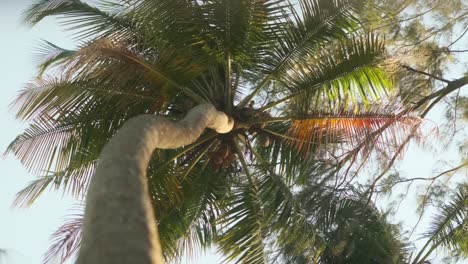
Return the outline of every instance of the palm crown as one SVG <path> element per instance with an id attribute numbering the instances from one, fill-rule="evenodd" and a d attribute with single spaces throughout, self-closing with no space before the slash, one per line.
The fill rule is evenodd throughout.
<path id="1" fill-rule="evenodd" d="M 235 129 L 226 135 L 207 130 L 195 143 L 176 150 L 157 150 L 148 169 L 148 179 L 166 258 L 175 258 L 184 253 L 216 243 L 229 259 L 247 263 L 263 263 L 278 244 L 288 245 L 287 232 L 308 233 L 302 242 L 316 252 L 307 256 L 315 259 L 326 241 L 316 234 L 295 191 L 312 179 L 323 188 L 337 180 L 337 170 L 373 146 L 378 147 L 399 140 L 399 135 L 419 120 L 394 114 L 391 108 L 376 107 L 376 102 L 387 102 L 394 86 L 381 37 L 363 31 L 354 10 L 362 7 L 359 1 L 302 0 L 295 6 L 286 1 L 252 0 L 197 0 L 151 1 L 139 0 L 99 1 L 96 6 L 77 0 L 40 0 L 26 12 L 26 20 L 34 25 L 48 16 L 60 16 L 67 29 L 73 30 L 80 43 L 76 50 L 67 50 L 45 41 L 41 47 L 42 59 L 38 78 L 21 92 L 16 102 L 18 118 L 30 121 L 32 125 L 8 147 L 33 173 L 44 174 L 20 193 L 16 202 L 21 205 L 31 204 L 49 185 L 79 195 L 84 193 L 96 166 L 101 149 L 126 120 L 140 114 L 156 114 L 178 121 L 193 105 L 208 102 L 235 119 Z M 284 239 L 272 239 L 276 234 Z"/>

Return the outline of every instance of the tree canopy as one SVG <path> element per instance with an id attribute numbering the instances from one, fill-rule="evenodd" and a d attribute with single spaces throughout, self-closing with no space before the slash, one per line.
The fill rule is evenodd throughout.
<path id="1" fill-rule="evenodd" d="M 65 28 L 77 39 L 77 47 L 63 48 L 44 40 L 39 49 L 38 76 L 20 92 L 14 104 L 17 118 L 31 125 L 11 143 L 6 152 L 14 154 L 37 179 L 18 193 L 15 205 L 28 206 L 48 188 L 54 188 L 83 199 L 104 145 L 128 119 L 141 114 L 161 115 L 171 120 L 179 120 L 195 105 L 208 102 L 235 120 L 235 129 L 226 135 L 207 130 L 195 143 L 175 150 L 156 150 L 148 170 L 148 181 L 166 259 L 171 261 L 216 244 L 227 260 L 243 263 L 423 263 L 437 247 L 444 246 L 462 257 L 467 255 L 466 212 L 467 188 L 466 181 L 451 190 L 451 200 L 442 207 L 427 233 L 427 244 L 413 254 L 398 226 L 389 222 L 386 213 L 379 212 L 374 202 L 375 196 L 401 182 L 414 180 L 394 177 L 388 172 L 412 139 L 428 138 L 421 127 L 428 112 L 442 100 L 468 83 L 467 76 L 442 78 L 444 63 L 458 40 L 438 45 L 425 41 L 437 34 L 447 33 L 448 26 L 430 30 L 423 22 L 406 17 L 421 4 L 416 1 L 394 1 L 302 0 L 297 2 L 261 0 L 179 0 L 169 1 L 119 0 L 90 2 L 75 0 L 39 0 L 25 12 L 25 21 L 33 25 L 48 17 L 57 17 Z M 59 262 L 71 256 L 80 241 L 80 214 L 54 233 L 55 240 L 45 260 Z M 453 15 L 467 7 L 456 1 L 462 7 L 439 11 L 437 3 L 431 9 L 453 27 L 458 20 L 466 22 L 465 13 L 452 22 Z M 379 163 L 377 176 L 370 178 L 364 169 Z M 457 107 L 466 107 L 466 97 L 456 97 Z M 428 58 L 420 62 L 409 59 L 420 55 L 422 51 Z M 466 168 L 467 160 L 462 160 L 453 172 Z"/>

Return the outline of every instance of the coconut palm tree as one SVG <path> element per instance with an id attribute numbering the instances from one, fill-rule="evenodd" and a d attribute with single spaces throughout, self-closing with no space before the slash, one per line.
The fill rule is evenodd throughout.
<path id="1" fill-rule="evenodd" d="M 16 205 L 29 205 L 49 186 L 81 196 L 88 190 L 84 240 L 104 227 L 86 228 L 86 216 L 94 219 L 104 211 L 102 204 L 112 204 L 107 221 L 117 212 L 139 211 L 133 217 L 144 217 L 140 232 L 153 233 L 157 224 L 165 259 L 173 259 L 216 243 L 228 260 L 250 263 L 264 263 L 273 233 L 285 234 L 294 226 L 308 228 L 301 204 L 293 193 L 311 177 L 319 174 L 324 186 L 341 179 L 337 172 L 347 164 L 354 163 L 361 154 L 365 161 L 374 146 L 381 149 L 398 142 L 402 134 L 419 122 L 416 118 L 401 116 L 389 105 L 394 81 L 391 76 L 391 66 L 386 59 L 383 38 L 363 31 L 354 10 L 362 5 L 361 1 L 302 0 L 295 6 L 288 1 L 252 0 L 185 0 L 163 1 L 128 0 L 96 1 L 92 4 L 77 0 L 40 0 L 25 12 L 26 21 L 34 25 L 48 17 L 57 16 L 79 41 L 77 49 L 64 49 L 46 41 L 42 43 L 38 77 L 20 93 L 15 103 L 17 118 L 30 122 L 30 127 L 13 141 L 7 151 L 16 155 L 31 172 L 41 176 L 18 194 Z M 137 197 L 137 204 L 118 202 L 125 192 Z M 128 176 L 133 183 L 97 176 L 102 174 Z M 172 127 L 156 142 L 151 135 L 159 134 L 162 127 Z M 136 167 L 127 166 L 126 158 L 133 159 Z M 117 231 L 131 226 L 124 221 Z M 100 153 L 112 156 L 109 163 Z M 137 152 L 145 156 L 143 160 L 135 156 Z M 115 144 L 106 145 L 113 136 Z M 150 248 L 158 243 L 149 241 Z"/>

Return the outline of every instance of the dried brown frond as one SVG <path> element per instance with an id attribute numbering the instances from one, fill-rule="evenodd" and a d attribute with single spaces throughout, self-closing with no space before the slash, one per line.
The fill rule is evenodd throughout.
<path id="1" fill-rule="evenodd" d="M 293 121 L 288 133 L 292 139 L 288 142 L 307 155 L 311 150 L 319 147 L 323 144 L 335 143 L 346 144 L 352 147 L 369 140 L 371 136 L 377 137 L 378 141 L 368 142 L 378 147 L 382 147 L 387 144 L 398 144 L 409 129 L 421 122 L 421 119 L 416 117 L 400 117 L 394 114 L 364 113 L 358 113 L 347 111 L 341 111 L 337 113 L 321 112 L 312 113 L 302 119 Z"/>

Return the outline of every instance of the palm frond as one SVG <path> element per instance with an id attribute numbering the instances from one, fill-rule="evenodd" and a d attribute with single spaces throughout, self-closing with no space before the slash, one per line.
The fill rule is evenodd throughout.
<path id="1" fill-rule="evenodd" d="M 64 169 L 74 153 L 67 148 L 71 144 L 76 141 L 75 134 L 76 129 L 71 126 L 57 126 L 49 119 L 41 118 L 37 122 L 32 124 L 24 133 L 19 135 L 7 148 L 6 153 L 12 153 L 20 159 L 20 160 L 28 170 L 34 173 L 51 171 L 52 168 Z"/>
<path id="2" fill-rule="evenodd" d="M 277 79 L 281 79 L 280 76 L 288 75 L 289 70 L 294 69 L 298 62 L 304 61 L 304 57 L 311 54 L 316 54 L 325 44 L 345 37 L 358 27 L 358 20 L 354 12 L 355 5 L 359 5 L 359 1 L 300 0 L 299 12 L 293 6 L 289 6 L 289 13 L 285 17 L 280 26 L 282 29 L 275 38 L 271 48 L 267 54 L 267 60 L 264 60 L 261 66 L 262 70 L 266 75 L 256 84 L 251 93 L 242 100 L 238 107 L 240 108 L 245 107 L 256 94 Z"/>
<path id="3" fill-rule="evenodd" d="M 282 177 L 287 185 L 295 184 L 301 186 L 309 177 L 317 177 L 320 175 L 325 176 L 333 173 L 333 161 L 323 155 L 320 158 L 316 155 L 304 155 L 304 152 L 296 146 L 300 144 L 304 144 L 308 145 L 309 154 L 314 154 L 319 152 L 318 144 L 325 144 L 325 139 L 317 137 L 313 143 L 303 141 L 293 136 L 288 132 L 292 126 L 292 122 L 274 122 L 257 131 L 256 139 L 254 142 L 254 150 L 251 151 L 259 156 L 264 161 L 269 164 L 269 168 L 275 168 L 276 173 Z M 330 139 L 328 142 L 332 143 Z"/>
<path id="4" fill-rule="evenodd" d="M 113 9 L 108 8 L 108 12 L 88 4 L 86 2 L 78 0 L 39 0 L 25 11 L 25 15 L 24 19 L 26 22 L 34 25 L 41 21 L 46 17 L 55 16 L 65 19 L 63 24 L 68 26 L 69 30 L 76 31 L 77 37 L 82 38 L 100 36 L 105 36 L 118 33 L 121 37 L 125 34 L 130 35 L 134 30 L 134 26 L 130 17 L 124 15 L 127 11 L 120 5 L 112 4 Z M 105 6 L 109 7 L 112 5 L 108 4 Z"/>
<path id="5" fill-rule="evenodd" d="M 177 262 L 183 255 L 194 257 L 197 252 L 210 246 L 215 241 L 217 234 L 217 227 L 215 221 L 222 211 L 220 203 L 228 193 L 229 179 L 222 170 L 215 170 L 212 165 L 210 152 L 217 147 L 219 141 L 212 136 L 208 136 L 189 146 L 176 150 L 158 150 L 149 168 L 149 184 L 153 199 L 153 203 L 159 224 L 159 231 L 166 258 Z"/>
<path id="6" fill-rule="evenodd" d="M 324 44 L 330 41 L 344 37 L 351 31 L 357 27 L 357 19 L 353 11 L 353 1 L 336 1 L 314 0 L 300 0 L 300 12 L 298 14 L 295 9 L 291 9 L 293 17 L 284 33 L 278 37 L 278 42 L 272 55 L 271 67 L 266 65 L 267 72 L 276 73 L 280 72 L 286 68 L 294 67 L 297 61 L 301 61 L 304 55 L 316 53 L 319 44 Z"/>
<path id="7" fill-rule="evenodd" d="M 259 205 L 258 194 L 250 188 L 246 187 L 235 193 L 235 197 L 233 201 L 229 203 L 225 214 L 220 217 L 222 225 L 226 226 L 225 230 L 222 229 L 218 242 L 220 249 L 225 255 L 225 261 L 235 261 L 235 263 L 264 263 L 264 249 L 263 240 L 265 236 L 262 226 L 263 217 Z"/>
<path id="8" fill-rule="evenodd" d="M 132 7 L 128 14 L 137 27 L 135 35 L 137 36 L 131 42 L 139 45 L 144 49 L 155 49 L 163 50 L 162 55 L 171 49 L 171 53 L 168 57 L 177 57 L 176 61 L 190 60 L 193 64 L 202 65 L 206 68 L 220 63 L 219 51 L 215 49 L 213 42 L 213 37 L 209 29 L 209 22 L 204 19 L 204 15 L 201 9 L 205 1 L 198 1 L 190 0 L 188 1 L 129 1 L 128 5 Z"/>
<path id="9" fill-rule="evenodd" d="M 78 50 L 73 58 L 65 66 L 64 72 L 69 76 L 77 75 L 81 77 L 96 79 L 104 79 L 128 76 L 132 76 L 134 81 L 137 80 L 133 75 L 137 74 L 141 76 L 140 82 L 146 83 L 151 82 L 151 89 L 156 89 L 163 94 L 168 94 L 173 96 L 176 92 L 180 91 L 199 104 L 205 101 L 183 84 L 206 69 L 200 65 L 192 62 L 190 59 L 184 58 L 185 53 L 178 54 L 173 50 L 169 49 L 146 53 L 142 50 L 136 49 L 119 40 L 111 38 L 100 38 L 89 43 Z M 125 65 L 128 67 L 121 67 Z"/>
<path id="10" fill-rule="evenodd" d="M 57 172 L 51 173 L 48 175 L 39 177 L 17 193 L 13 205 L 17 207 L 27 207 L 33 204 L 47 188 L 62 189 L 63 193 L 67 193 L 77 198 L 82 198 L 81 196 L 85 194 L 90 180 L 95 170 L 98 161 L 91 161 L 80 163 L 76 166 L 70 166 L 70 168 Z"/>
<path id="11" fill-rule="evenodd" d="M 42 175 L 47 172 L 58 172 L 67 170 L 72 166 L 77 169 L 78 164 L 97 158 L 102 148 L 110 137 L 113 135 L 123 122 L 133 116 L 131 113 L 123 114 L 116 121 L 108 116 L 123 110 L 118 107 L 114 109 L 114 113 L 105 111 L 103 107 L 104 103 L 99 104 L 84 104 L 85 108 L 81 111 L 69 112 L 61 111 L 55 114 L 57 118 L 53 118 L 45 114 L 35 119 L 33 123 L 8 146 L 6 153 L 12 153 L 18 157 L 28 170 L 38 175 Z M 96 108 L 103 109 L 101 116 L 97 115 Z"/>
<path id="12" fill-rule="evenodd" d="M 49 171 L 61 171 L 67 168 L 72 156 L 78 160 L 81 153 L 86 153 L 90 151 L 97 155 L 106 141 L 121 125 L 124 121 L 138 114 L 158 112 L 162 107 L 161 97 L 138 87 L 131 87 L 132 89 L 120 89 L 112 84 L 107 85 L 103 83 L 82 81 L 70 81 L 66 79 L 43 78 L 37 80 L 23 91 L 16 100 L 17 114 L 20 119 L 33 119 L 31 126 L 14 140 L 7 149 L 6 153 L 14 153 L 26 166 L 29 170 L 35 173 Z"/>
<path id="13" fill-rule="evenodd" d="M 372 34 L 344 40 L 330 46 L 323 46 L 309 56 L 305 55 L 302 61 L 291 68 L 280 81 L 284 82 L 285 86 L 294 96 L 290 107 L 297 108 L 296 111 L 302 111 L 322 105 L 349 105 L 362 103 L 367 104 L 381 98 L 389 93 L 393 87 L 391 76 L 382 65 L 385 50 L 383 40 Z"/>
<path id="14" fill-rule="evenodd" d="M 112 102 L 121 109 L 133 105 L 145 105 L 154 111 L 159 111 L 164 101 L 163 98 L 166 95 L 153 91 L 146 91 L 143 87 L 134 86 L 127 88 L 122 82 L 122 86 L 115 86 L 114 82 L 108 83 L 104 82 L 80 80 L 70 80 L 67 78 L 55 78 L 46 76 L 37 79 L 22 90 L 13 104 L 13 107 L 17 108 L 17 118 L 27 120 L 37 116 L 46 115 L 60 119 L 59 116 L 67 116 L 67 113 L 71 113 L 81 111 L 85 108 L 92 108 L 91 106 L 98 104 L 108 104 Z"/>
<path id="15" fill-rule="evenodd" d="M 227 187 L 226 180 L 221 178 L 218 172 L 212 173 L 209 169 L 205 169 L 203 173 L 198 176 L 194 175 L 189 181 L 183 182 L 181 186 L 183 195 L 183 201 L 177 205 L 177 210 L 173 209 L 164 213 L 165 216 L 160 223 L 168 227 L 165 229 L 167 238 L 172 238 L 175 243 L 176 252 L 175 256 L 179 259 L 183 255 L 194 258 L 197 253 L 210 247 L 216 241 L 217 231 L 216 219 L 222 212 L 220 204 L 222 198 L 226 196 Z"/>
<path id="16" fill-rule="evenodd" d="M 464 183 L 459 185 L 456 191 L 452 196 L 449 202 L 439 209 L 432 221 L 428 230 L 424 235 L 427 241 L 421 250 L 417 254 L 412 263 L 419 263 L 427 259 L 430 254 L 439 247 L 441 246 L 453 251 L 459 252 L 464 256 L 468 256 L 468 252 L 466 246 L 468 243 L 468 227 L 467 223 L 468 201 L 468 184 Z"/>
<path id="17" fill-rule="evenodd" d="M 214 48 L 219 50 L 221 57 L 224 57 L 226 53 L 230 55 L 234 61 L 239 63 L 244 67 L 248 67 L 251 62 L 256 60 L 251 58 L 263 56 L 269 40 L 273 36 L 278 33 L 279 25 L 279 20 L 284 16 L 285 6 L 281 6 L 278 1 L 262 0 L 246 1 L 242 0 L 238 1 L 205 1 L 199 6 L 204 20 L 209 27 L 209 31 L 213 42 Z"/>
<path id="18" fill-rule="evenodd" d="M 200 146 L 205 146 L 205 150 L 193 149 L 194 156 L 181 163 L 179 161 L 171 163 L 165 162 L 161 165 L 161 160 L 154 160 L 150 166 L 149 181 L 153 198 L 153 203 L 160 227 L 159 231 L 166 258 L 171 259 L 177 259 L 181 257 L 183 253 L 202 248 L 211 241 L 212 233 L 210 232 L 211 222 L 203 222 L 203 217 L 207 209 L 211 206 L 216 207 L 214 199 L 217 188 L 223 185 L 220 181 L 213 181 L 220 184 L 220 186 L 208 184 L 209 179 L 213 179 L 214 175 L 207 166 L 208 162 L 206 152 L 210 150 L 212 146 L 207 146 L 203 144 Z M 203 226 L 206 227 L 206 237 L 196 235 L 195 230 Z M 190 154 L 181 157 L 184 161 Z M 179 156 L 179 150 L 175 156 Z M 186 166 L 185 162 L 191 164 Z"/>
<path id="19" fill-rule="evenodd" d="M 292 177 L 288 175 L 278 175 L 273 170 L 274 166 L 272 166 L 265 160 L 254 150 L 252 150 L 256 159 L 260 162 L 259 171 L 261 178 L 259 188 L 266 220 L 268 218 L 269 228 L 269 235 L 265 240 L 272 240 L 270 247 L 274 248 L 284 249 L 288 247 L 288 253 L 283 252 L 282 255 L 295 256 L 287 260 L 293 263 L 297 263 L 297 261 L 302 260 L 306 263 L 313 263 L 318 255 L 316 249 L 321 243 L 321 239 L 316 232 L 316 228 L 310 222 L 306 212 L 296 194 L 293 190 L 295 186 L 285 183 L 299 177 Z M 309 173 L 308 177 L 314 177 L 313 173 Z M 318 169 L 314 166 L 314 172 L 317 173 Z M 276 254 L 268 254 L 273 256 Z"/>
<path id="20" fill-rule="evenodd" d="M 352 147 L 367 141 L 372 134 L 378 133 L 377 140 L 372 141 L 374 145 L 381 148 L 386 145 L 396 145 L 403 141 L 404 137 L 412 128 L 420 123 L 422 119 L 415 117 L 403 117 L 393 114 L 382 113 L 370 111 L 357 112 L 345 111 L 339 111 L 336 113 L 319 112 L 311 114 L 309 118 L 305 117 L 301 120 L 294 120 L 288 132 L 291 138 L 290 143 L 295 146 L 301 151 L 305 153 L 310 153 L 311 149 L 320 148 L 320 144 L 335 143 L 348 144 Z"/>
<path id="21" fill-rule="evenodd" d="M 38 75 L 39 77 L 43 75 L 46 70 L 54 66 L 59 64 L 76 53 L 74 50 L 68 50 L 60 47 L 46 40 L 40 42 L 37 48 L 37 52 L 36 56 L 39 62 L 38 69 L 39 70 Z"/>
<path id="22" fill-rule="evenodd" d="M 75 214 L 70 216 L 60 228 L 52 234 L 51 239 L 52 243 L 49 247 L 47 252 L 45 254 L 42 263 L 47 264 L 53 264 L 55 263 L 60 264 L 65 262 L 65 261 L 74 257 L 78 250 L 81 242 L 81 230 L 83 219 L 83 214 L 84 208 L 79 208 L 80 213 Z"/>
<path id="23" fill-rule="evenodd" d="M 240 150 L 240 146 L 235 144 L 236 154 L 248 179 L 248 183 L 239 186 L 237 190 L 234 190 L 231 197 L 225 205 L 227 211 L 218 219 L 217 223 L 223 227 L 220 234 L 217 242 L 220 249 L 225 255 L 225 261 L 235 261 L 235 263 L 251 263 L 253 264 L 265 262 L 265 250 L 264 239 L 266 238 L 265 217 L 261 204 L 261 200 L 259 191 L 259 183 L 255 175 L 251 174 L 246 162 Z"/>

